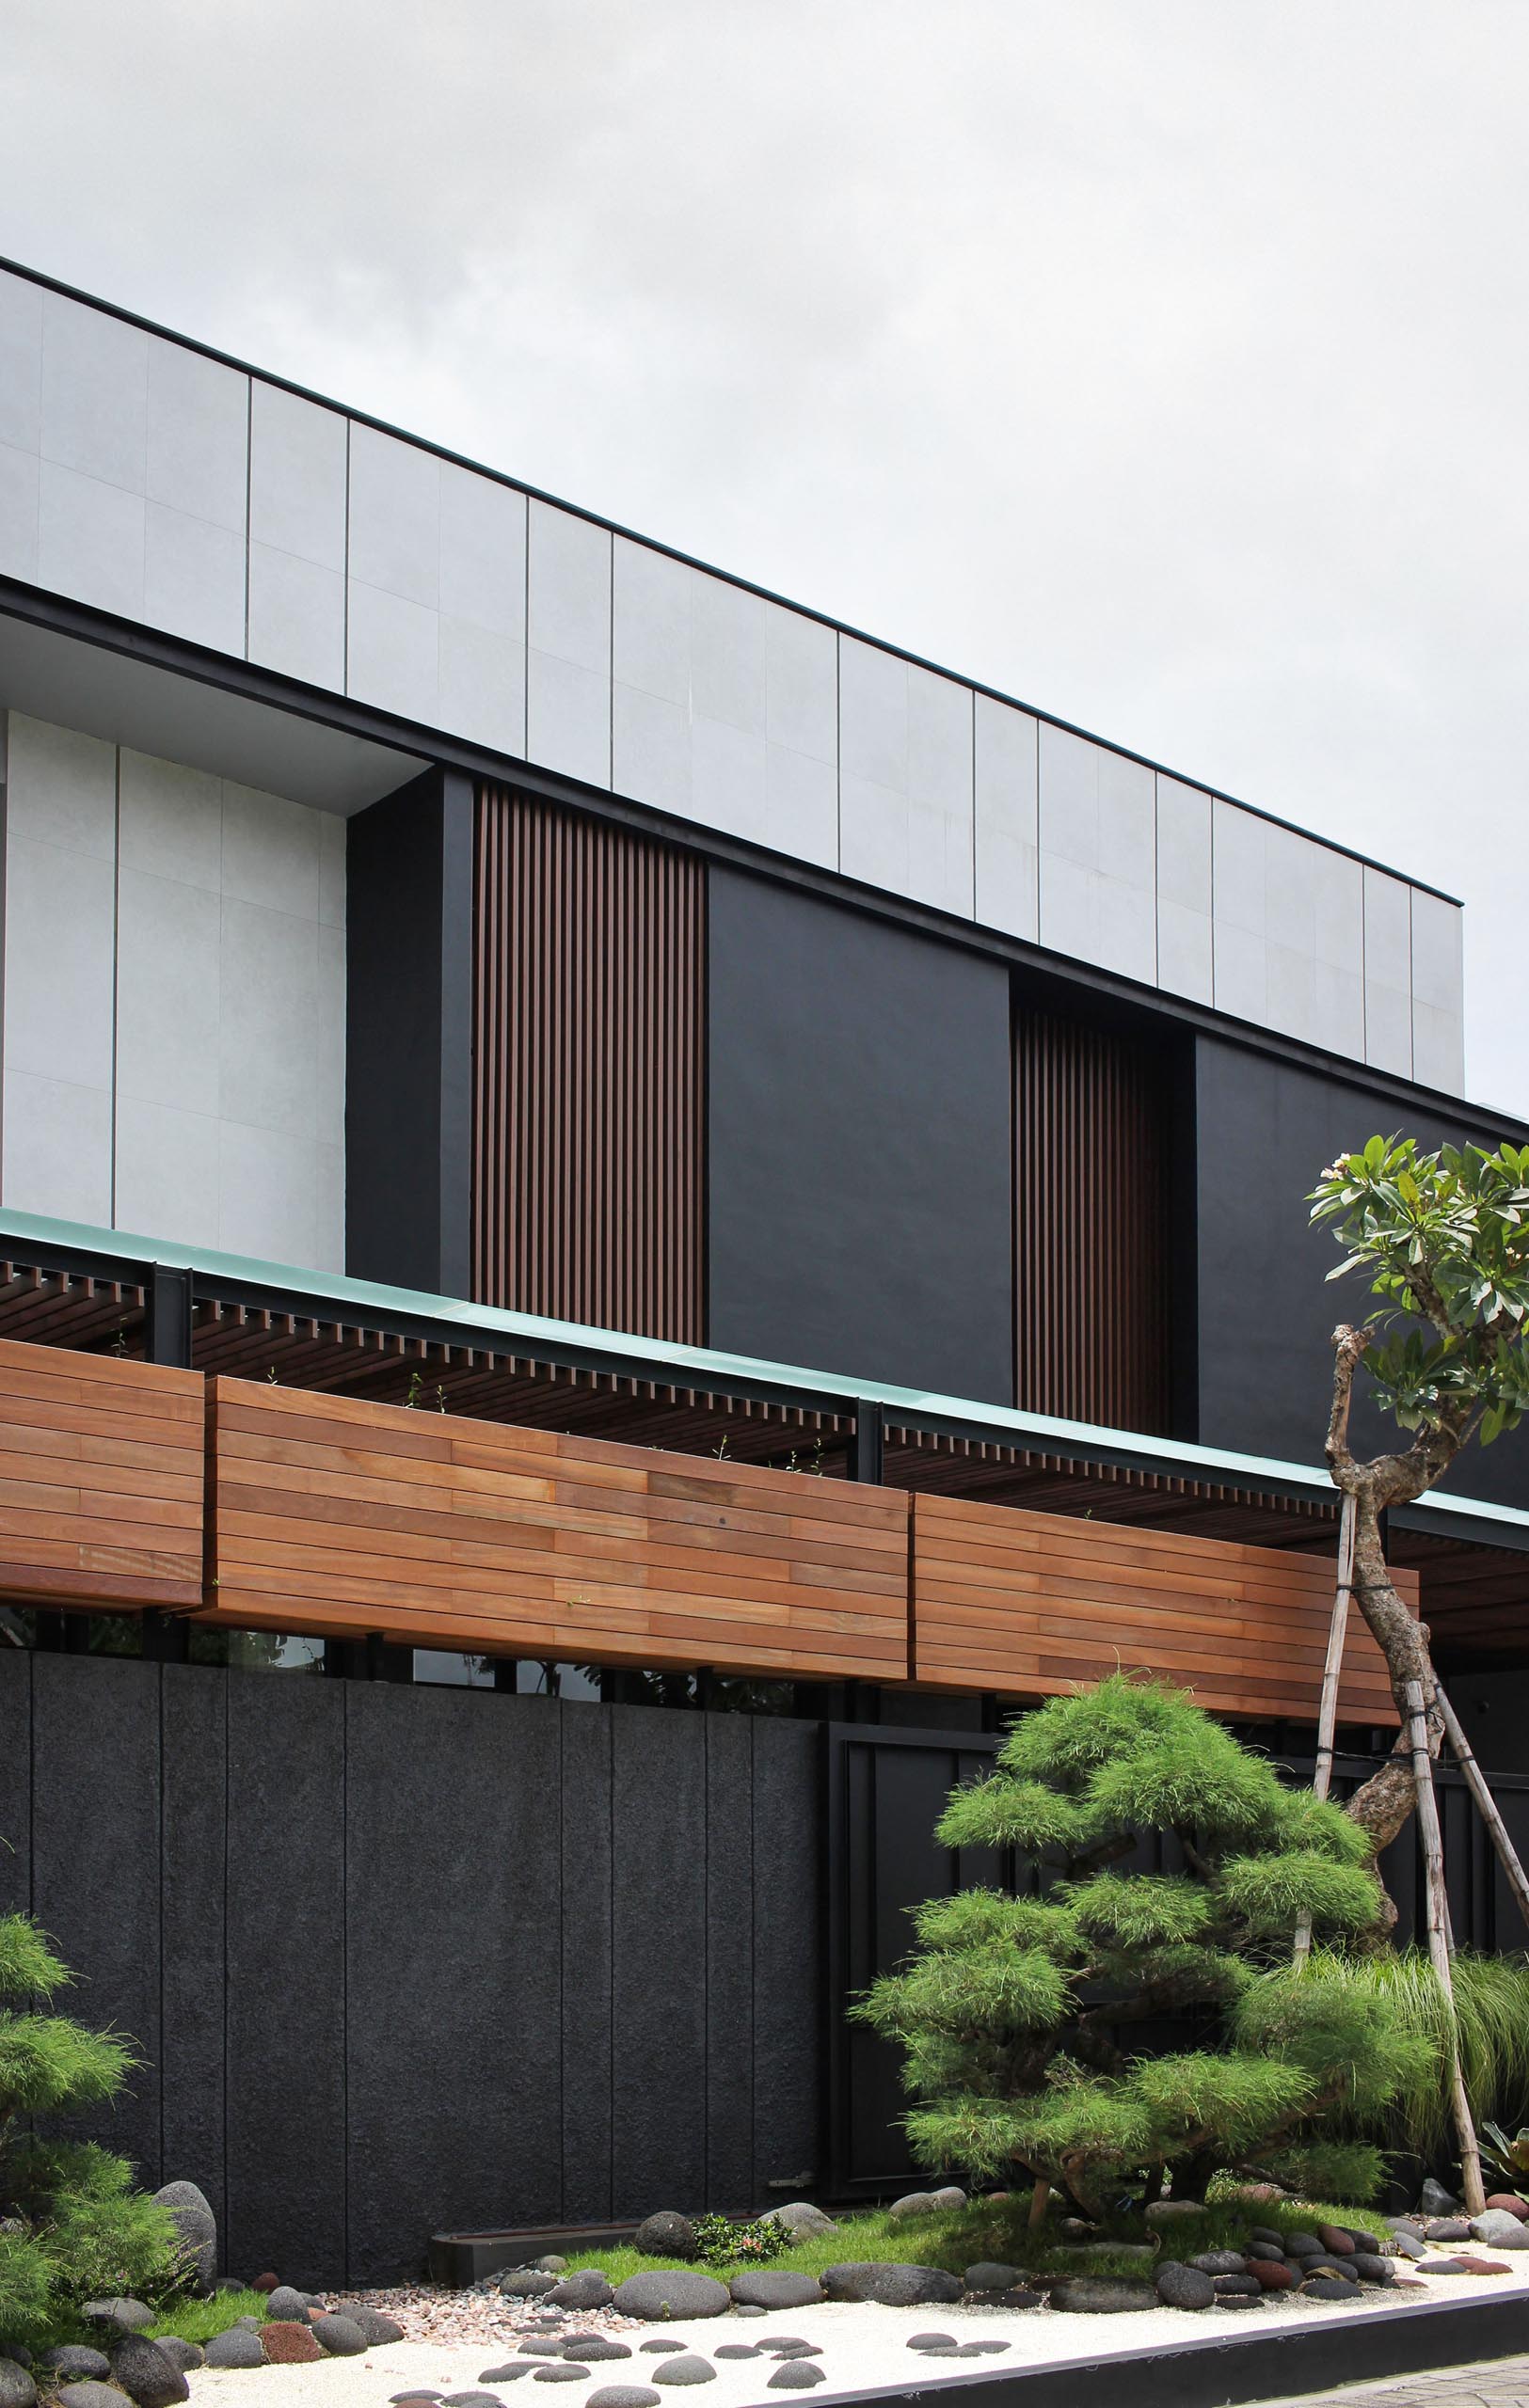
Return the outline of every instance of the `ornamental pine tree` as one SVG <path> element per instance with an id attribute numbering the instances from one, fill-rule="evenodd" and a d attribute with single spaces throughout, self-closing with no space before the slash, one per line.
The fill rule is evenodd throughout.
<path id="1" fill-rule="evenodd" d="M 0 1916 L 0 2341 L 43 2340 L 67 2326 L 71 2308 L 94 2296 L 163 2292 L 176 2281 L 179 2242 L 168 2212 L 134 2186 L 128 2162 L 97 2147 L 40 2138 L 34 2127 L 115 2099 L 135 2061 L 125 2042 L 47 2011 L 53 1999 L 72 1977 L 28 1917 Z"/>
<path id="2" fill-rule="evenodd" d="M 1289 1785 L 1179 1691 L 1118 1675 L 1021 1718 L 1009 1729 L 991 1776 L 954 1793 L 936 1830 L 948 1846 L 1012 1849 L 1035 1877 L 1035 1895 L 973 1888 L 916 1909 L 917 1951 L 901 1969 L 879 1979 L 852 2011 L 902 2049 L 911 2143 L 926 2167 L 1051 2185 L 1093 2217 L 1129 2192 L 1200 2199 L 1218 2168 L 1257 2168 L 1333 2197 L 1368 2198 L 1383 2170 L 1376 2148 L 1329 2136 L 1371 2127 L 1397 2090 L 1426 2076 L 1427 2046 L 1378 2000 L 1346 1982 L 1343 1950 L 1375 1929 L 1381 1903 L 1365 1834 L 1338 1808 Z M 1149 1875 L 1125 1864 L 1154 1834 L 1179 1869 Z M 1305 1911 L 1321 1946 L 1298 1972 L 1290 1968 L 1292 1935 Z"/>

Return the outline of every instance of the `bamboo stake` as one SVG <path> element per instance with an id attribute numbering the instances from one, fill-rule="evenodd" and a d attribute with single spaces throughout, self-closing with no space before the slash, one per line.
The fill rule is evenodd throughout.
<path id="1" fill-rule="evenodd" d="M 1318 1798 L 1327 1798 L 1330 1785 L 1341 1675 L 1353 1580 L 1357 1518 L 1356 1499 L 1351 1493 L 1345 1493 L 1341 1513 L 1336 1585 L 1322 1683 L 1314 1790 Z M 1309 1911 L 1301 1913 L 1295 1932 L 1294 1956 L 1298 1967 L 1309 1955 L 1312 1939 L 1312 1918 Z"/>
<path id="2" fill-rule="evenodd" d="M 1442 1845 L 1422 1687 L 1415 1679 L 1405 1686 L 1419 1825 L 1424 1847 L 1427 1938 L 1431 1963 L 1446 2002 L 1450 2032 L 1452 2107 L 1459 2144 L 1463 2192 L 1468 2211 L 1473 2217 L 1485 2211 L 1485 2193 L 1473 2120 L 1461 2072 L 1455 2017 Z"/>
<path id="3" fill-rule="evenodd" d="M 1506 1879 L 1525 1923 L 1529 1926 L 1529 1879 L 1456 1712 L 1436 1679 L 1435 1692 L 1454 1755 L 1489 1834 Z"/>
<path id="4" fill-rule="evenodd" d="M 1052 2187 L 1048 2179 L 1043 2177 L 1038 2177 L 1035 2182 L 1028 2217 L 1028 2229 L 1033 2230 L 1040 2226 L 1045 2215 Z"/>

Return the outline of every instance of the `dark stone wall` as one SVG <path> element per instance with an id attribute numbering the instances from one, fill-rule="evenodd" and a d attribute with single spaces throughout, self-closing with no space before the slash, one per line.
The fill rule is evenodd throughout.
<path id="1" fill-rule="evenodd" d="M 128 2099 L 89 2132 L 133 2159 L 144 2182 L 195 2178 L 217 2210 L 226 2266 L 312 2285 L 388 2280 L 419 2272 L 431 2231 L 630 2219 L 663 2204 L 757 2211 L 772 2179 L 819 2167 L 821 1965 L 818 1724 L 0 1649 L 0 1908 L 33 1910 L 81 1976 L 73 2011 L 133 2035 L 144 2060 Z"/>
<path id="2" fill-rule="evenodd" d="M 1339 1319 L 1362 1317 L 1372 1302 L 1361 1279 L 1324 1284 L 1339 1256 L 1330 1230 L 1309 1227 L 1305 1196 L 1335 1152 L 1399 1131 L 1432 1148 L 1443 1143 L 1498 1143 L 1510 1130 L 1486 1115 L 1457 1118 L 1405 1111 L 1367 1090 L 1362 1075 L 1350 1081 L 1320 1074 L 1227 1041 L 1202 1036 L 1196 1045 L 1199 1436 L 1207 1445 L 1311 1464 L 1320 1463 L 1330 1386 L 1330 1329 Z M 1529 1506 L 1529 1429 L 1520 1429 L 1488 1450 L 1472 1450 L 1448 1483 L 1463 1495 Z M 1357 1441 L 1367 1450 L 1385 1444 L 1386 1425 L 1362 1404 L 1353 1423 Z"/>
<path id="3" fill-rule="evenodd" d="M 713 866 L 709 882 L 709 1342 L 713 1347 L 949 1395 L 1009 1404 L 1013 1397 L 1010 980 L 1007 965 L 788 887 Z"/>

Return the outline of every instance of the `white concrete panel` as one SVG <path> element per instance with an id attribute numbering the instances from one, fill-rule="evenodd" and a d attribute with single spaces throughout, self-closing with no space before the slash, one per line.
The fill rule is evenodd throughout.
<path id="1" fill-rule="evenodd" d="M 249 377 L 175 342 L 150 338 L 148 356 L 146 498 L 243 536 L 246 530 L 248 456 Z"/>
<path id="2" fill-rule="evenodd" d="M 969 810 L 964 816 L 925 805 L 916 796 L 907 805 L 907 882 L 901 891 L 914 899 L 969 919 L 973 910 L 972 829 Z"/>
<path id="3" fill-rule="evenodd" d="M 692 811 L 691 732 L 688 709 L 684 705 L 617 683 L 613 688 L 613 755 L 611 782 L 613 791 L 656 808 L 690 817 Z"/>
<path id="4" fill-rule="evenodd" d="M 38 844 L 12 832 L 7 844 L 4 1038 L 6 1069 L 109 1090 L 112 1077 L 114 879 L 112 863 L 53 844 Z"/>
<path id="5" fill-rule="evenodd" d="M 317 1249 L 319 1147 L 311 1137 L 224 1120 L 219 1131 L 219 1247 L 238 1255 L 299 1265 L 313 1265 Z"/>
<path id="6" fill-rule="evenodd" d="M 350 438 L 348 572 L 351 579 L 434 610 L 439 604 L 440 517 L 440 465 L 436 455 L 353 420 Z"/>
<path id="7" fill-rule="evenodd" d="M 1151 892 L 1087 867 L 1064 855 L 1043 855 L 1041 860 L 1040 919 L 1041 943 L 1073 958 L 1147 984 L 1155 978 L 1155 914 Z"/>
<path id="8" fill-rule="evenodd" d="M 1039 732 L 1039 839 L 1043 856 L 1053 856 L 1089 869 L 1099 867 L 1099 746 L 1043 721 Z M 1045 880 L 1043 876 L 1043 922 L 1044 913 Z"/>
<path id="9" fill-rule="evenodd" d="M 347 820 L 332 813 L 318 814 L 319 855 L 319 917 L 321 926 L 342 928 L 346 926 L 347 862 Z"/>
<path id="10" fill-rule="evenodd" d="M 1459 1016 L 1462 1006 L 1463 991 L 1461 911 L 1457 905 L 1419 888 L 1412 888 L 1410 916 L 1411 958 L 1411 990 L 1417 1000 L 1432 1008 Z"/>
<path id="11" fill-rule="evenodd" d="M 347 694 L 386 710 L 430 725 L 438 722 L 439 704 L 439 616 L 435 610 L 352 578 L 348 586 Z"/>
<path id="12" fill-rule="evenodd" d="M 1105 876 L 1151 896 L 1155 886 L 1155 775 L 1141 763 L 1102 748 L 1096 748 L 1098 775 L 1098 867 Z"/>
<path id="13" fill-rule="evenodd" d="M 841 770 L 839 783 L 840 866 L 845 875 L 900 895 L 909 893 L 911 879 L 909 806 L 905 794 Z"/>
<path id="14" fill-rule="evenodd" d="M 1371 1066 L 1406 1077 L 1412 1076 L 1412 1009 L 1410 994 L 1378 981 L 1366 979 L 1364 990 L 1364 1060 Z"/>
<path id="15" fill-rule="evenodd" d="M 614 684 L 682 707 L 688 716 L 691 697 L 691 610 L 694 573 L 682 563 L 648 547 L 617 536 L 613 547 L 612 667 Z M 621 746 L 618 740 L 613 781 L 619 790 L 628 791 L 621 770 Z"/>
<path id="16" fill-rule="evenodd" d="M 244 657 L 246 628 L 246 548 L 243 535 L 150 500 L 145 510 L 144 616 L 147 623 L 206 647 Z"/>
<path id="17" fill-rule="evenodd" d="M 714 577 L 692 573 L 692 702 L 696 718 L 721 722 L 752 736 L 766 735 L 766 605 L 760 597 Z"/>
<path id="18" fill-rule="evenodd" d="M 532 647 L 528 653 L 526 759 L 600 787 L 610 787 L 612 692 L 610 677 Z"/>
<path id="19" fill-rule="evenodd" d="M 218 1109 L 221 1119 L 273 1132 L 311 1136 L 317 1134 L 314 1051 L 319 1010 L 317 923 L 226 898 L 223 904 L 220 974 Z"/>
<path id="20" fill-rule="evenodd" d="M 145 489 L 149 336 L 113 316 L 50 292 L 43 296 L 43 325 L 40 452 L 44 459 L 141 497 Z"/>
<path id="21" fill-rule="evenodd" d="M 843 778 L 859 785 L 868 784 L 900 796 L 908 792 L 908 666 L 901 658 L 844 635 L 839 640 L 839 705 L 840 766 Z M 858 827 L 866 816 L 858 802 L 854 816 Z"/>
<path id="22" fill-rule="evenodd" d="M 1330 1052 L 1362 1060 L 1364 1049 L 1364 987 L 1356 951 L 1354 961 L 1339 965 L 1317 958 L 1307 971 L 1309 1004 L 1308 1039 Z"/>
<path id="23" fill-rule="evenodd" d="M 1365 980 L 1365 1060 L 1371 1065 L 1405 1076 L 1410 1075 L 1412 1055 L 1410 939 L 1410 888 L 1407 882 L 1367 864 L 1363 870 L 1363 955 Z"/>
<path id="24" fill-rule="evenodd" d="M 218 1080 L 221 904 L 215 892 L 123 867 L 119 878 L 117 989 L 117 1094 L 183 1108 L 198 1101 L 210 1109 Z"/>
<path id="25" fill-rule="evenodd" d="M 1156 777 L 1156 883 L 1159 898 L 1192 915 L 1209 920 L 1212 909 L 1211 797 L 1204 791 L 1161 774 Z"/>
<path id="26" fill-rule="evenodd" d="M 215 1248 L 219 1242 L 219 1125 L 211 1115 L 119 1095 L 117 1111 L 115 1169 L 115 1226 L 122 1230 Z"/>
<path id="27" fill-rule="evenodd" d="M 765 842 L 781 852 L 833 869 L 839 865 L 839 812 L 837 770 L 834 763 L 790 750 L 784 745 L 768 744 L 765 758 Z"/>
<path id="28" fill-rule="evenodd" d="M 1218 929 L 1237 930 L 1262 937 L 1266 933 L 1265 821 L 1217 797 L 1213 802 L 1213 914 Z M 1221 966 L 1221 947 L 1218 944 L 1218 975 Z"/>
<path id="29" fill-rule="evenodd" d="M 836 768 L 838 757 L 838 643 L 836 630 L 779 604 L 763 606 L 767 698 L 766 734 L 771 743 Z"/>
<path id="30" fill-rule="evenodd" d="M 23 838 L 81 851 L 108 863 L 116 857 L 117 759 L 114 746 L 14 711 L 8 715 L 7 817 L 9 839 Z"/>
<path id="31" fill-rule="evenodd" d="M 907 669 L 908 792 L 923 805 L 964 822 L 969 830 L 972 814 L 973 785 L 973 692 L 968 687 L 916 667 Z"/>
<path id="32" fill-rule="evenodd" d="M 1034 941 L 1038 925 L 1038 727 L 1033 717 L 980 693 L 976 696 L 974 721 L 975 912 L 982 924 Z"/>
<path id="33" fill-rule="evenodd" d="M 112 1221 L 112 1109 L 109 1090 L 7 1069 L 4 1080 L 3 1196 L 9 1208 L 108 1228 Z"/>
<path id="34" fill-rule="evenodd" d="M 249 547 L 247 598 L 247 659 L 313 686 L 342 692 L 345 681 L 345 580 L 341 573 L 293 554 L 256 543 Z"/>
<path id="35" fill-rule="evenodd" d="M 1307 843 L 1307 853 L 1315 857 L 1311 866 L 1313 946 L 1317 960 L 1362 980 L 1363 952 L 1363 864 L 1346 855 L 1315 843 Z"/>
<path id="36" fill-rule="evenodd" d="M 440 462 L 439 469 L 439 606 L 443 613 L 524 645 L 526 620 L 526 498 L 518 491 L 448 462 Z"/>
<path id="37" fill-rule="evenodd" d="M 48 589 L 122 617 L 142 619 L 144 603 L 145 504 L 141 497 L 44 458 L 40 482 L 38 582 Z"/>
<path id="38" fill-rule="evenodd" d="M 317 934 L 316 963 L 316 1010 L 311 1050 L 315 1133 L 340 1142 L 343 1137 L 346 1073 L 346 940 L 343 927 L 321 925 Z"/>
<path id="39" fill-rule="evenodd" d="M 1315 1043 L 1318 1039 L 1319 1017 L 1314 990 L 1315 963 L 1313 956 L 1269 938 L 1265 945 L 1265 1023 L 1280 1033 Z"/>
<path id="40" fill-rule="evenodd" d="M 607 679 L 612 673 L 612 537 L 610 531 L 548 503 L 533 500 L 528 507 L 528 639 L 534 650 Z M 531 682 L 534 709 L 535 677 Z"/>
<path id="41" fill-rule="evenodd" d="M 1163 990 L 1208 1006 L 1214 1001 L 1213 928 L 1209 912 L 1197 912 L 1160 894 L 1157 900 L 1157 983 Z"/>
<path id="42" fill-rule="evenodd" d="M 250 540 L 342 575 L 345 567 L 347 454 L 347 420 L 341 415 L 256 379 L 252 388 L 249 526 Z"/>
<path id="43" fill-rule="evenodd" d="M 1413 1077 L 1421 1084 L 1456 1097 L 1464 1093 L 1463 1027 L 1460 1013 L 1443 1009 L 1414 997 L 1412 1006 Z"/>
<path id="44" fill-rule="evenodd" d="M 208 773 L 122 750 L 119 754 L 119 852 L 122 872 L 136 871 L 217 894 L 222 873 L 222 782 Z"/>
<path id="45" fill-rule="evenodd" d="M 320 905 L 320 831 L 326 815 L 305 806 L 228 782 L 223 786 L 222 891 L 225 896 L 317 924 Z"/>
<path id="46" fill-rule="evenodd" d="M 1266 939 L 1218 920 L 1214 926 L 1214 952 L 1215 1008 L 1255 1024 L 1267 1024 Z"/>
<path id="47" fill-rule="evenodd" d="M 702 825 L 789 853 L 796 848 L 772 823 L 768 799 L 767 747 L 761 734 L 748 732 L 728 721 L 699 718 L 693 722 L 691 807 L 695 820 Z M 814 765 L 824 774 L 823 765 Z"/>
<path id="48" fill-rule="evenodd" d="M 0 443 L 36 453 L 40 445 L 41 410 L 42 290 L 5 271 L 0 271 Z"/>
<path id="49" fill-rule="evenodd" d="M 36 453 L 0 443 L 0 574 L 29 583 L 39 582 L 39 539 L 40 465 Z"/>
<path id="50" fill-rule="evenodd" d="M 313 1148 L 315 1226 L 311 1268 L 342 1275 L 346 1271 L 344 1158 L 343 1147 L 321 1142 Z"/>
<path id="51" fill-rule="evenodd" d="M 525 648 L 521 639 L 498 635 L 474 623 L 441 615 L 438 624 L 438 696 L 435 722 L 446 732 L 519 758 L 525 754 Z"/>

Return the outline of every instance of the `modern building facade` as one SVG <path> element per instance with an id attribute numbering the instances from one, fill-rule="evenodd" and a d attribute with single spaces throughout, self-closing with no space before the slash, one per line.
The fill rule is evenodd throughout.
<path id="1" fill-rule="evenodd" d="M 1333 1497 L 1319 1469 L 1332 1296 L 1301 1197 L 1334 1149 L 1402 1126 L 1431 1141 L 1508 1133 L 1464 1100 L 1461 911 L 1451 898 L 995 692 L 21 269 L 0 269 L 0 738 L 4 785 L 0 1070 L 0 1884 L 49 1921 L 153 2063 L 125 2135 L 144 2167 L 203 2180 L 242 2253 L 322 2280 L 405 2269 L 432 2226 L 596 2221 L 669 2202 L 749 2206 L 772 2180 L 865 2189 L 898 2173 L 895 2107 L 874 2043 L 842 2040 L 841 1993 L 898 1948 L 898 1906 L 945 1877 L 927 1838 L 941 1791 L 981 1760 L 1004 1713 L 1123 1659 L 1167 1672 L 1298 1761 L 1309 1749 L 1330 1598 Z M 1529 1462 L 1511 1441 L 1395 1525 L 1392 1546 L 1513 1798 L 1525 1686 Z M 1343 1717 L 1356 1763 L 1391 1737 L 1379 1657 L 1354 1633 Z M 1484 1863 L 1458 1856 L 1457 1923 L 1491 1945 L 1500 1907 Z"/>

